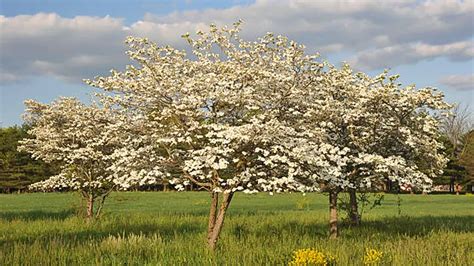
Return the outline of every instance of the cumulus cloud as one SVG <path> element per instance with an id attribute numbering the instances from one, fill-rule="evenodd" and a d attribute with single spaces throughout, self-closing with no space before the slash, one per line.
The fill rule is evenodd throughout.
<path id="1" fill-rule="evenodd" d="M 460 75 L 451 75 L 441 78 L 439 82 L 444 85 L 450 88 L 455 90 L 462 91 L 474 90 L 474 74 L 470 73 L 472 74 Z"/>
<path id="2" fill-rule="evenodd" d="M 395 66 L 443 56 L 456 61 L 471 60 L 473 56 L 472 29 L 472 15 L 474 7 L 471 1 L 458 1 L 454 0 L 421 2 L 416 0 L 392 1 L 346 1 L 258 0 L 254 3 L 222 9 L 210 9 L 176 12 L 165 15 L 145 14 L 142 20 L 126 25 L 121 19 L 110 17 L 94 17 L 80 16 L 73 18 L 65 18 L 55 14 L 24 15 L 12 17 L 0 16 L 0 28 L 2 35 L 0 42 L 1 56 L 0 81 L 9 82 L 36 75 L 52 75 L 66 80 L 75 81 L 101 74 L 113 67 L 122 67 L 127 61 L 124 51 L 123 41 L 126 35 L 145 36 L 161 44 L 171 44 L 183 48 L 184 44 L 179 36 L 183 33 L 205 28 L 212 22 L 222 25 L 232 23 L 239 19 L 245 20 L 243 36 L 252 39 L 269 31 L 286 35 L 306 45 L 310 52 L 319 52 L 324 55 L 341 52 L 352 56 L 352 62 L 362 69 L 370 69 Z"/>
<path id="3" fill-rule="evenodd" d="M 239 19 L 243 19 L 251 26 L 247 29 L 248 35 L 259 35 L 267 31 L 277 31 L 301 40 L 306 40 L 316 47 L 338 44 L 342 44 L 344 48 L 359 50 L 380 45 L 377 40 L 384 39 L 391 43 L 403 43 L 423 40 L 427 43 L 448 43 L 461 39 L 470 38 L 472 34 L 472 14 L 474 7 L 471 2 L 447 1 L 430 1 L 423 3 L 415 1 L 349 1 L 345 0 L 333 1 L 275 1 L 261 0 L 252 5 L 244 6 L 238 6 L 222 10 L 218 9 L 211 9 L 200 11 L 191 11 L 177 12 L 162 16 L 157 16 L 149 14 L 144 17 L 146 21 L 177 28 L 186 24 L 196 25 L 210 20 L 222 24 L 228 24 Z"/>
<path id="4" fill-rule="evenodd" d="M 351 61 L 352 64 L 357 66 L 360 68 L 373 70 L 374 69 L 387 68 L 399 65 L 415 63 L 421 60 L 426 60 L 438 57 L 446 57 L 453 61 L 466 61 L 472 59 L 474 56 L 474 41 L 463 41 L 453 43 L 438 45 L 432 45 L 424 43 L 408 44 L 395 45 L 358 53 Z"/>
<path id="5" fill-rule="evenodd" d="M 1 63 L 0 69 L 2 73 L 0 77 L 1 81 L 13 81 L 25 79 L 25 77 L 37 75 L 51 75 L 70 80 L 79 81 L 83 78 L 90 77 L 99 73 L 112 66 L 124 63 L 126 58 L 123 54 L 124 50 L 123 41 L 126 35 L 122 20 L 117 18 L 107 17 L 102 18 L 96 17 L 79 16 L 74 18 L 64 18 L 56 14 L 48 14 L 41 13 L 34 15 L 23 15 L 12 17 L 0 16 L 0 28 L 2 35 L 0 39 L 0 48 L 2 52 L 0 56 Z"/>

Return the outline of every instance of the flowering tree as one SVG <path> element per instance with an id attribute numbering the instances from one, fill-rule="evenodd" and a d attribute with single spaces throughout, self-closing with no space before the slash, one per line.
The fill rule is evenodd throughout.
<path id="1" fill-rule="evenodd" d="M 309 123 L 308 128 L 313 126 L 313 132 L 320 132 L 313 141 L 317 144 L 301 146 L 306 151 L 300 154 L 307 158 L 308 167 L 324 185 L 329 194 L 330 204 L 330 237 L 337 237 L 337 196 L 340 191 L 349 189 L 351 196 L 353 218 L 357 220 L 357 202 L 355 196 L 356 190 L 377 189 L 388 179 L 403 186 L 428 190 L 432 183 L 431 179 L 440 173 L 447 160 L 439 151 L 442 146 L 439 142 L 439 119 L 432 114 L 443 112 L 450 107 L 443 100 L 443 95 L 430 88 L 417 90 L 412 86 L 402 88 L 396 81 L 398 76 L 387 76 L 386 72 L 372 79 L 363 73 L 354 73 L 347 64 L 340 69 L 329 65 L 319 84 L 317 98 L 306 99 L 311 102 L 318 102 L 320 108 L 305 122 Z M 321 91 L 325 97 L 320 99 Z"/>
<path id="2" fill-rule="evenodd" d="M 86 200 L 87 204 L 87 218 L 98 217 L 106 198 L 114 189 L 126 189 L 135 184 L 151 182 L 156 180 L 148 175 L 142 175 L 134 169 L 133 164 L 127 166 L 125 172 L 124 167 L 119 167 L 125 163 L 116 159 L 124 157 L 122 149 L 127 140 L 126 136 L 122 129 L 126 125 L 130 129 L 130 121 L 126 120 L 126 116 L 114 111 L 110 106 L 102 106 L 97 105 L 87 106 L 72 98 L 62 98 L 49 105 L 36 102 L 32 100 L 26 101 L 26 111 L 25 120 L 33 126 L 28 132 L 33 138 L 25 139 L 20 142 L 19 150 L 31 153 L 34 158 L 41 159 L 47 162 L 54 162 L 61 166 L 61 173 L 44 181 L 36 183 L 30 186 L 31 189 L 46 190 L 53 190 L 70 189 L 79 191 Z M 99 199 L 97 208 L 94 209 L 94 203 Z M 130 157 L 137 159 L 139 152 L 135 152 L 135 156 Z"/>
<path id="3" fill-rule="evenodd" d="M 406 185 L 429 188 L 430 178 L 445 161 L 437 152 L 437 121 L 428 111 L 446 108 L 441 95 L 427 89 L 400 88 L 393 76 L 386 82 L 386 73 L 373 79 L 361 74 L 354 74 L 348 66 L 339 69 L 316 61 L 317 56 L 304 55 L 304 47 L 284 37 L 267 34 L 255 42 L 245 42 L 238 36 L 240 23 L 236 23 L 233 28 L 211 26 L 209 32 L 199 32 L 194 40 L 188 33 L 183 36 L 191 46 L 192 56 L 168 46 L 161 47 L 145 39 L 127 38 L 130 49 L 127 54 L 136 62 L 123 72 L 113 71 L 109 77 L 99 77 L 87 83 L 115 94 L 110 100 L 133 112 L 136 121 L 144 126 L 139 133 L 151 146 L 147 149 L 154 151 L 149 157 L 157 171 L 168 177 L 179 188 L 191 182 L 208 191 L 211 197 L 208 231 L 208 246 L 214 250 L 224 221 L 225 215 L 235 192 L 255 193 L 259 191 L 280 192 L 294 190 L 300 191 L 315 190 L 321 183 L 330 193 L 331 237 L 337 236 L 337 194 L 344 189 L 372 188 L 386 178 Z M 413 162 L 419 157 L 428 158 L 431 167 L 421 168 Z"/>
<path id="4" fill-rule="evenodd" d="M 315 190 L 316 183 L 307 178 L 298 160 L 292 160 L 294 140 L 308 138 L 305 128 L 299 126 L 304 113 L 298 109 L 306 94 L 315 92 L 307 89 L 315 83 L 322 65 L 315 61 L 316 56 L 304 55 L 304 47 L 283 37 L 269 33 L 255 42 L 246 42 L 238 37 L 240 23 L 236 23 L 233 28 L 211 26 L 209 32 L 198 32 L 195 40 L 187 34 L 183 36 L 190 44 L 193 55 L 188 58 L 185 52 L 167 46 L 161 47 L 145 39 L 130 38 L 126 41 L 130 47 L 128 54 L 137 63 L 123 72 L 112 71 L 112 76 L 100 77 L 88 82 L 93 86 L 115 93 L 114 100 L 126 108 L 135 110 L 147 126 L 143 134 L 153 139 L 156 145 L 153 162 L 179 188 L 191 182 L 208 191 L 211 197 L 207 239 L 210 249 L 215 248 L 227 211 L 235 192 L 255 193 L 259 191 L 275 192 Z"/>

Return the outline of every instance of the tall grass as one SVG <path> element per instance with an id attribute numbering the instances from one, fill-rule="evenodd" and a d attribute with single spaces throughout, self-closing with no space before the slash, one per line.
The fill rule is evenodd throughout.
<path id="1" fill-rule="evenodd" d="M 309 194 L 305 197 L 295 194 L 270 196 L 266 195 L 238 195 L 232 203 L 217 251 L 214 255 L 205 248 L 205 236 L 208 202 L 207 193 L 190 192 L 182 193 L 115 193 L 106 204 L 105 215 L 99 220 L 89 224 L 77 215 L 78 198 L 72 194 L 48 194 L 0 195 L 0 265 L 89 265 L 93 264 L 114 265 L 281 265 L 290 262 L 294 249 L 312 248 L 332 254 L 338 265 L 361 265 L 366 248 L 374 248 L 384 252 L 383 263 L 391 265 L 470 265 L 474 260 L 474 197 L 462 196 L 446 196 L 402 195 L 401 216 L 394 196 L 388 194 L 383 206 L 367 214 L 362 226 L 358 228 L 343 226 L 341 238 L 331 242 L 327 237 L 327 198 L 320 194 Z"/>

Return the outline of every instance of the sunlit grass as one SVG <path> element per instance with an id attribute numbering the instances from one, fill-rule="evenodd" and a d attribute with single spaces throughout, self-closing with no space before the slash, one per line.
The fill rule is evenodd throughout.
<path id="1" fill-rule="evenodd" d="M 469 265 L 474 259 L 474 197 L 443 195 L 403 195 L 400 216 L 395 195 L 387 195 L 383 206 L 365 215 L 363 225 L 359 228 L 343 227 L 340 239 L 333 241 L 327 240 L 327 197 L 320 194 L 309 194 L 304 197 L 299 194 L 269 196 L 265 194 L 251 195 L 238 194 L 231 205 L 217 253 L 212 255 L 204 246 L 209 197 L 206 193 L 155 193 L 130 192 L 113 194 L 106 204 L 105 215 L 98 221 L 89 224 L 76 214 L 80 201 L 76 194 L 46 194 L 0 195 L 0 265 L 48 265 L 55 264 L 88 265 L 95 264 L 118 265 L 224 265 L 277 265 L 286 264 L 291 260 L 295 250 L 309 248 L 334 255 L 337 265 L 362 265 L 368 248 L 383 252 L 383 263 L 394 265 Z"/>

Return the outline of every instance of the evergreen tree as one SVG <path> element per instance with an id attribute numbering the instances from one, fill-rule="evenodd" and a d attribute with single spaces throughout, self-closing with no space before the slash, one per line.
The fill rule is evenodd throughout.
<path id="1" fill-rule="evenodd" d="M 464 135 L 464 145 L 462 150 L 459 156 L 459 160 L 461 164 L 464 168 L 466 173 L 462 184 L 466 186 L 466 192 L 474 192 L 473 188 L 474 184 L 474 130 L 472 130 L 468 133 Z"/>
<path id="2" fill-rule="evenodd" d="M 30 155 L 24 152 L 17 152 L 18 141 L 27 137 L 27 132 L 28 126 L 24 125 L 25 126 L 15 126 L 3 128 L 0 128 L 0 192 L 10 192 L 27 189 L 25 188 L 31 184 L 47 178 L 55 173 L 54 167 L 46 164 L 44 162 L 32 159 Z"/>

